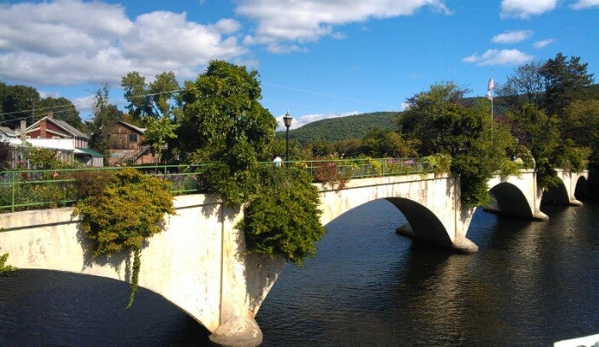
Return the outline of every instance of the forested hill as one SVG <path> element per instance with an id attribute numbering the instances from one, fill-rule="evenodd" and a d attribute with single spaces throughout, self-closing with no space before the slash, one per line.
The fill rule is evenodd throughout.
<path id="1" fill-rule="evenodd" d="M 289 132 L 289 138 L 297 141 L 301 143 L 308 143 L 320 141 L 334 142 L 351 138 L 362 139 L 365 134 L 374 129 L 389 130 L 396 130 L 396 126 L 394 119 L 400 112 L 374 112 L 343 117 L 319 120 L 305 125 Z M 278 132 L 278 136 L 284 136 L 284 132 Z"/>

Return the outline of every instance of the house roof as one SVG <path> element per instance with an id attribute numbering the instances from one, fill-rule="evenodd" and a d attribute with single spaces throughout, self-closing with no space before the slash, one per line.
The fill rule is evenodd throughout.
<path id="1" fill-rule="evenodd" d="M 28 127 L 26 131 L 39 128 L 39 124 L 44 121 L 52 123 L 66 132 L 74 136 L 74 137 L 88 139 L 89 141 L 89 136 L 75 128 L 63 120 L 59 120 L 45 116 L 39 120 Z"/>
<path id="2" fill-rule="evenodd" d="M 141 128 L 126 122 L 120 120 L 115 123 L 115 124 L 119 123 L 125 126 L 130 128 L 135 131 L 141 134 L 144 134 L 146 129 L 145 128 Z"/>
<path id="3" fill-rule="evenodd" d="M 5 126 L 0 126 L 0 133 L 7 137 L 17 137 L 17 133 L 11 129 Z"/>
<path id="4" fill-rule="evenodd" d="M 103 157 L 103 155 L 102 154 L 92 150 L 88 148 L 75 148 L 75 153 L 82 153 L 91 155 L 93 157 Z"/>

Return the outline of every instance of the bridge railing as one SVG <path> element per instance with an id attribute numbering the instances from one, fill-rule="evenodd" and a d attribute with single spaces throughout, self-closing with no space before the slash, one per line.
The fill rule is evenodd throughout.
<path id="1" fill-rule="evenodd" d="M 0 172 L 0 213 L 4 213 L 32 209 L 51 208 L 71 205 L 79 199 L 78 190 L 75 185 L 75 177 L 86 172 L 102 172 L 118 170 L 124 167 L 91 167 L 87 168 L 46 170 L 17 170 Z M 327 182 L 357 178 L 388 176 L 431 172 L 426 164 L 417 159 L 409 158 L 396 158 L 374 159 L 341 159 L 329 160 L 291 161 L 283 164 L 305 167 L 313 176 L 315 182 Z M 200 176 L 204 173 L 207 165 L 165 165 L 161 166 L 139 166 L 133 167 L 146 173 L 172 182 L 171 192 L 176 195 L 198 192 Z M 272 163 L 262 163 L 267 166 Z"/>
<path id="2" fill-rule="evenodd" d="M 50 208 L 68 206 L 78 200 L 78 191 L 74 184 L 76 176 L 87 172 L 104 172 L 122 169 L 124 167 L 90 167 L 88 168 L 44 170 L 17 170 L 0 172 L 0 213 L 12 212 L 31 209 Z M 162 178 L 171 182 L 171 193 L 178 195 L 197 191 L 197 183 L 198 177 L 203 171 L 204 165 L 165 165 L 163 166 L 140 166 L 135 168 L 149 175 L 153 175 Z"/>
<path id="3" fill-rule="evenodd" d="M 363 158 L 358 159 L 330 159 L 303 161 L 297 161 L 289 162 L 290 165 L 299 165 L 307 168 L 314 178 L 315 182 L 321 182 L 329 178 L 342 177 L 347 179 L 352 178 L 359 178 L 389 176 L 426 173 L 431 171 L 430 167 L 424 163 L 418 158 Z"/>

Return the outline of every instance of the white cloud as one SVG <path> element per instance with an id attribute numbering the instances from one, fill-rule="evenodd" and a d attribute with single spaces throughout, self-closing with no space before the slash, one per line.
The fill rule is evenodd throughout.
<path id="1" fill-rule="evenodd" d="M 540 49 L 545 47 L 549 45 L 554 42 L 554 39 L 544 39 L 546 40 L 541 40 L 534 43 L 533 46 L 536 49 Z"/>
<path id="2" fill-rule="evenodd" d="M 589 8 L 599 6 L 599 0 L 577 0 L 576 3 L 571 6 L 573 8 L 577 10 Z"/>
<path id="3" fill-rule="evenodd" d="M 491 50 L 487 50 L 487 51 L 481 55 L 475 54 L 470 56 L 463 59 L 464 62 L 470 63 L 474 63 L 478 66 L 501 65 L 520 65 L 532 61 L 534 57 L 526 54 L 516 49 L 506 50 Z"/>
<path id="4" fill-rule="evenodd" d="M 501 4 L 501 17 L 515 17 L 524 19 L 534 15 L 539 15 L 554 10 L 560 0 L 503 0 Z"/>
<path id="5" fill-rule="evenodd" d="M 297 1 L 293 0 L 240 0 L 240 4 L 236 9 L 236 13 L 257 22 L 257 26 L 254 35 L 245 38 L 245 44 L 267 44 L 270 50 L 276 52 L 297 50 L 297 46 L 290 49 L 284 48 L 286 42 L 304 43 L 318 40 L 322 36 L 341 37 L 344 36 L 334 30 L 335 26 L 340 26 L 345 24 L 365 21 L 371 18 L 388 18 L 413 14 L 422 7 L 430 7 L 434 10 L 444 13 L 450 13 L 442 0 L 376 0 L 366 1 L 344 0 L 330 0 L 326 1 L 314 0 Z"/>
<path id="6" fill-rule="evenodd" d="M 494 43 L 506 44 L 510 44 L 520 42 L 529 38 L 532 33 L 532 30 L 522 30 L 518 31 L 513 31 L 500 34 L 493 37 L 491 41 Z"/>
<path id="7" fill-rule="evenodd" d="M 236 35 L 241 26 L 236 20 L 223 19 L 211 25 L 203 25 L 188 21 L 185 13 L 157 12 L 143 14 L 133 20 L 127 18 L 123 6 L 97 2 L 84 2 L 80 0 L 55 0 L 50 2 L 10 4 L 0 4 L 0 75 L 6 80 L 39 85 L 73 85 L 86 82 L 96 83 L 119 83 L 122 76 L 133 70 L 150 77 L 164 71 L 174 71 L 179 78 L 188 78 L 194 76 L 212 59 L 238 59 L 247 53 L 247 49 L 239 44 Z"/>

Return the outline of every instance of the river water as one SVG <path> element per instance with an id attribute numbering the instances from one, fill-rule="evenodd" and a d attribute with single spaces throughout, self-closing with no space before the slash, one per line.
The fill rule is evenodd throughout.
<path id="1" fill-rule="evenodd" d="M 545 222 L 506 220 L 478 209 L 467 236 L 479 246 L 479 252 L 467 255 L 416 246 L 409 240 L 395 234 L 394 229 L 406 220 L 389 202 L 379 200 L 353 210 L 327 225 L 328 233 L 320 243 L 317 256 L 307 261 L 304 268 L 286 267 L 261 308 L 257 320 L 264 334 L 264 346 L 547 346 L 556 341 L 599 333 L 599 204 L 588 202 L 582 207 L 543 206 L 542 210 L 551 217 Z M 102 278 L 39 270 L 23 270 L 0 278 L 0 346 L 208 346 L 208 333 L 192 319 L 165 300 L 149 291 L 141 289 L 132 308 L 124 311 L 128 297 L 128 284 Z"/>

